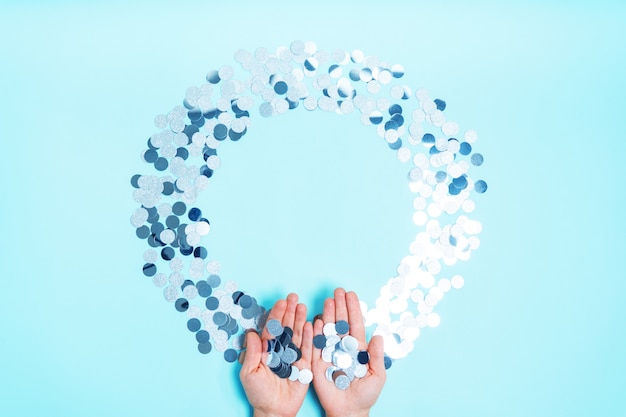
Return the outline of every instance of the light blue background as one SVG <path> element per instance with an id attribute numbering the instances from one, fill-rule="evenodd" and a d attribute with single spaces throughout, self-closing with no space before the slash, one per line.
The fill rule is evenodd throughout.
<path id="1" fill-rule="evenodd" d="M 247 415 L 248 409 L 233 368 L 214 353 L 200 356 L 180 314 L 163 301 L 161 293 L 140 273 L 144 243 L 135 238 L 128 219 L 135 207 L 128 178 L 149 170 L 139 157 L 153 128 L 153 117 L 179 104 L 187 87 L 200 84 L 206 71 L 231 62 L 235 50 L 288 45 L 293 39 L 314 40 L 321 49 L 357 49 L 406 66 L 406 82 L 448 101 L 447 117 L 479 132 L 478 148 L 487 157 L 479 175 L 489 180 L 489 193 L 477 198 L 476 216 L 483 222 L 482 245 L 469 262 L 459 265 L 467 286 L 446 296 L 438 308 L 443 320 L 438 329 L 424 331 L 410 357 L 394 364 L 373 415 L 420 416 L 626 416 L 624 395 L 626 292 L 624 198 L 626 9 L 621 2 L 396 2 L 273 2 L 269 4 L 198 1 L 179 2 L 4 2 L 0 6 L 0 111 L 2 156 L 0 330 L 0 415 L 7 416 Z M 212 256 L 223 264 L 222 275 L 249 289 L 265 305 L 292 290 L 315 309 L 337 284 L 357 290 L 363 299 L 372 303 L 380 286 L 391 276 L 417 230 L 411 223 L 411 198 L 402 179 L 406 171 L 373 132 L 351 117 L 302 112 L 268 120 L 253 120 L 253 130 L 238 143 L 226 143 L 220 150 L 223 164 L 202 201 L 213 226 L 209 246 Z M 300 415 L 317 415 L 315 402 L 308 398 Z"/>

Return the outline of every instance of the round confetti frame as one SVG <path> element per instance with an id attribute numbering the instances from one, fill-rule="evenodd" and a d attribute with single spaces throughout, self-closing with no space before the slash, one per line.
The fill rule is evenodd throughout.
<path id="1" fill-rule="evenodd" d="M 439 326 L 440 316 L 433 310 L 451 288 L 462 288 L 463 276 L 441 277 L 442 265 L 450 266 L 469 259 L 480 243 L 481 223 L 469 217 L 476 206 L 470 194 L 486 192 L 487 183 L 468 176 L 471 168 L 482 165 L 484 157 L 473 149 L 478 134 L 473 130 L 461 132 L 457 123 L 445 119 L 446 101 L 431 98 L 425 89 L 415 90 L 400 82 L 405 72 L 400 64 L 391 65 L 357 50 L 349 52 L 339 49 L 331 53 L 319 50 L 313 42 L 294 41 L 287 47 L 280 47 L 273 53 L 263 47 L 251 52 L 239 49 L 234 57 L 248 76 L 238 79 L 232 66 L 225 65 L 207 74 L 205 83 L 187 89 L 183 103 L 166 114 L 156 115 L 154 123 L 159 131 L 150 137 L 141 158 L 152 166 L 157 174 L 135 175 L 131 178 L 134 200 L 140 204 L 130 218 L 138 236 L 150 246 L 144 254 L 143 272 L 158 287 L 162 287 L 164 298 L 188 316 L 187 327 L 194 334 L 199 352 L 206 354 L 214 350 L 222 353 L 226 361 L 235 362 L 241 349 L 245 329 L 262 329 L 268 312 L 252 295 L 239 290 L 236 281 L 222 282 L 217 261 L 208 259 L 202 240 L 210 231 L 210 222 L 194 204 L 199 193 L 205 190 L 221 162 L 217 151 L 222 142 L 239 140 L 248 133 L 253 113 L 270 118 L 300 108 L 333 112 L 339 115 L 359 115 L 361 123 L 372 126 L 378 135 L 408 168 L 408 187 L 415 194 L 413 222 L 422 228 L 397 266 L 397 274 L 383 285 L 372 308 L 361 302 L 366 326 L 375 326 L 374 333 L 384 337 L 386 354 L 393 359 L 406 357 L 423 328 Z"/>

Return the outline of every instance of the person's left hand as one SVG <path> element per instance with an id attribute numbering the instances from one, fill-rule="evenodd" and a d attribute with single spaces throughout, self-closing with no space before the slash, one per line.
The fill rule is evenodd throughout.
<path id="1" fill-rule="evenodd" d="M 282 417 L 291 417 L 296 415 L 304 400 L 309 384 L 283 379 L 274 374 L 265 363 L 268 354 L 266 350 L 268 341 L 271 337 L 265 328 L 260 338 L 256 331 L 249 331 L 246 336 L 246 349 L 240 374 L 240 379 L 249 402 L 253 408 L 255 417 L 277 416 Z M 306 321 L 306 305 L 298 303 L 298 296 L 292 293 L 288 295 L 287 299 L 277 301 L 268 316 L 267 321 L 274 319 L 280 321 L 282 325 L 292 328 L 293 332 L 292 342 L 302 350 L 302 358 L 293 364 L 300 369 L 311 369 L 312 343 L 312 324 Z"/>

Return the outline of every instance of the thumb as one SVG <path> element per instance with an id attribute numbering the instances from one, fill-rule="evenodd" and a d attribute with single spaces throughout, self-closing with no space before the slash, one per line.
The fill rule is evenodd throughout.
<path id="1" fill-rule="evenodd" d="M 248 331 L 246 334 L 246 353 L 243 362 L 241 372 L 243 374 L 248 374 L 252 372 L 257 369 L 261 361 L 262 357 L 262 342 L 258 334 L 254 331 Z"/>
<path id="2" fill-rule="evenodd" d="M 370 355 L 370 371 L 377 375 L 386 376 L 386 371 L 384 363 L 384 342 L 382 336 L 377 335 L 372 337 L 369 343 L 368 347 L 368 351 Z"/>

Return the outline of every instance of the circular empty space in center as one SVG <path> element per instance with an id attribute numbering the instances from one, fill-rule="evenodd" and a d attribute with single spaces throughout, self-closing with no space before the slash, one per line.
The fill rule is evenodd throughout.
<path id="1" fill-rule="evenodd" d="M 317 305 L 319 297 L 331 295 L 334 287 L 343 286 L 356 291 L 364 301 L 373 302 L 381 285 L 394 274 L 399 261 L 406 254 L 408 245 L 417 231 L 412 221 L 412 198 L 405 179 L 408 167 L 397 160 L 396 155 L 376 133 L 373 127 L 361 125 L 357 114 L 341 115 L 297 108 L 294 113 L 266 118 L 255 118 L 245 139 L 235 143 L 223 142 L 218 150 L 223 164 L 211 179 L 211 184 L 198 202 L 211 220 L 212 229 L 206 243 L 210 258 L 221 261 L 224 278 L 235 280 L 243 291 L 251 291 L 263 304 L 289 292 L 297 292 L 303 301 Z"/>

